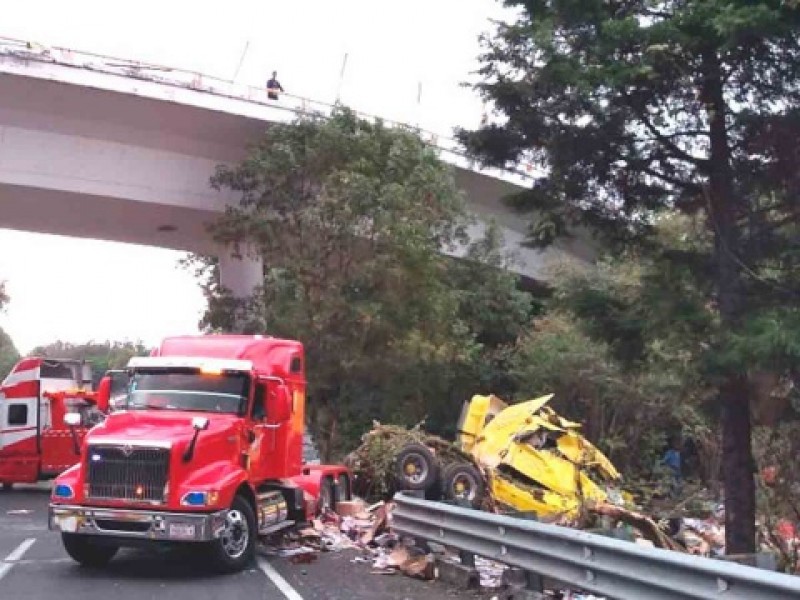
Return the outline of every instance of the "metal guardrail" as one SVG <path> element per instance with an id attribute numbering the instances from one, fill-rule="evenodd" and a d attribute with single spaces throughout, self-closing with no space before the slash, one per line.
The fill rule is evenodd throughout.
<path id="1" fill-rule="evenodd" d="M 279 100 L 268 99 L 265 88 L 242 84 L 197 72 L 138 61 L 118 58 L 53 46 L 47 46 L 22 40 L 0 36 L 0 54 L 20 59 L 49 63 L 135 79 L 212 94 L 218 96 L 266 106 L 299 114 L 317 113 L 327 115 L 336 107 L 332 104 L 282 92 Z M 489 167 L 479 167 L 455 139 L 402 122 L 384 118 L 360 111 L 355 111 L 359 117 L 372 121 L 380 120 L 388 126 L 414 129 L 424 141 L 450 156 L 459 166 L 484 173 L 521 186 L 529 184 L 534 178 L 530 173 L 520 169 L 504 169 Z"/>
<path id="2" fill-rule="evenodd" d="M 800 599 L 800 578 L 725 561 L 651 548 L 578 530 L 488 513 L 420 499 L 401 492 L 395 496 L 396 507 L 392 514 L 394 530 L 401 534 L 435 543 L 522 569 L 528 573 L 550 578 L 575 588 L 621 600 L 796 600 Z"/>

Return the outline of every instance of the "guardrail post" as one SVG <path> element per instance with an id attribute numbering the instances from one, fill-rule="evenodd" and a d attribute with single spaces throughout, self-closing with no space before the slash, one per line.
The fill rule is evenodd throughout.
<path id="1" fill-rule="evenodd" d="M 475 589 L 480 588 L 480 576 L 475 566 L 475 555 L 471 553 L 463 551 L 459 551 L 459 556 L 460 560 L 457 564 L 454 560 L 442 555 L 436 557 L 437 578 L 444 582 L 464 590 Z"/>
<path id="2" fill-rule="evenodd" d="M 464 567 L 474 568 L 476 567 L 475 560 L 475 555 L 466 551 L 460 550 L 459 553 L 459 557 L 462 565 L 466 566 Z"/>
<path id="3" fill-rule="evenodd" d="M 539 592 L 543 592 L 544 588 L 543 577 L 539 574 L 532 572 L 526 572 L 526 589 L 530 591 Z"/>

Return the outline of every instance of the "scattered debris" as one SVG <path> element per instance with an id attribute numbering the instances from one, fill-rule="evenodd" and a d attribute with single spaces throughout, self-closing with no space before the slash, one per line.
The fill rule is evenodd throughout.
<path id="1" fill-rule="evenodd" d="M 480 579 L 480 584 L 482 588 L 492 589 L 501 588 L 504 584 L 503 577 L 508 568 L 504 563 L 499 563 L 477 556 L 475 558 L 475 567 L 478 572 Z"/>
<path id="2" fill-rule="evenodd" d="M 311 562 L 317 552 L 353 551 L 352 563 L 370 565 L 370 572 L 377 575 L 399 574 L 427 581 L 438 577 L 436 566 L 459 562 L 459 556 L 431 543 L 420 546 L 392 531 L 392 495 L 400 489 L 410 489 L 428 498 L 448 501 L 456 504 L 567 527 L 579 528 L 644 546 L 716 558 L 725 558 L 725 513 L 717 493 L 688 482 L 681 488 L 682 499 L 665 493 L 658 482 L 626 483 L 627 492 L 620 488 L 621 476 L 610 461 L 579 432 L 580 425 L 564 419 L 548 406 L 549 396 L 510 406 L 494 396 L 476 396 L 467 403 L 458 424 L 460 438 L 457 444 L 424 432 L 419 426 L 409 429 L 375 423 L 373 429 L 362 437 L 362 444 L 344 460 L 354 473 L 354 491 L 374 504 L 358 498 L 336 504 L 336 512 L 328 510 L 309 527 L 283 537 L 279 542 L 261 549 L 297 563 Z M 783 557 L 783 564 L 800 569 L 800 535 L 793 520 L 758 522 L 760 549 Z M 481 557 L 474 557 L 481 589 L 495 591 L 503 598 L 515 569 Z M 549 597 L 567 600 L 604 600 L 598 596 L 564 589 L 549 592 Z"/>
<path id="3" fill-rule="evenodd" d="M 603 503 L 598 503 L 590 508 L 591 511 L 597 514 L 610 517 L 620 522 L 626 523 L 633 527 L 648 541 L 656 547 L 679 551 L 684 551 L 681 547 L 663 531 L 659 527 L 657 523 L 649 517 L 641 513 L 621 507 Z"/>
<path id="4" fill-rule="evenodd" d="M 336 504 L 336 513 L 343 517 L 354 516 L 365 513 L 367 505 L 363 500 L 357 499 L 356 500 L 346 501 L 341 501 Z"/>

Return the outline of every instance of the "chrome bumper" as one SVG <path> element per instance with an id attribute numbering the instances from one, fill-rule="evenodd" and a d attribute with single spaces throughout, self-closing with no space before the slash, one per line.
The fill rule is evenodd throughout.
<path id="1" fill-rule="evenodd" d="M 214 540 L 220 536 L 224 528 L 226 514 L 225 510 L 204 514 L 163 512 L 144 510 L 109 509 L 55 504 L 50 504 L 48 514 L 48 526 L 50 530 L 88 535 L 160 541 L 202 542 Z"/>

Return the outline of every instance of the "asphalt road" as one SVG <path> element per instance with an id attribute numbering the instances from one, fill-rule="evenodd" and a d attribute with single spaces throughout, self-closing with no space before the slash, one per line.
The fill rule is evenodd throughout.
<path id="1" fill-rule="evenodd" d="M 249 568 L 238 574 L 223 576 L 208 574 L 192 556 L 174 551 L 155 553 L 138 550 L 124 550 L 104 569 L 84 569 L 71 560 L 62 548 L 59 535 L 47 530 L 47 509 L 49 486 L 43 484 L 36 486 L 20 486 L 9 492 L 0 491 L 0 600 L 236 600 L 240 599 L 299 600 L 399 600 L 422 598 L 433 600 L 450 600 L 477 596 L 449 589 L 439 582 L 422 582 L 399 575 L 378 575 L 370 573 L 369 565 L 352 563 L 352 552 L 326 553 L 310 564 L 294 565 L 283 559 L 259 557 Z"/>

